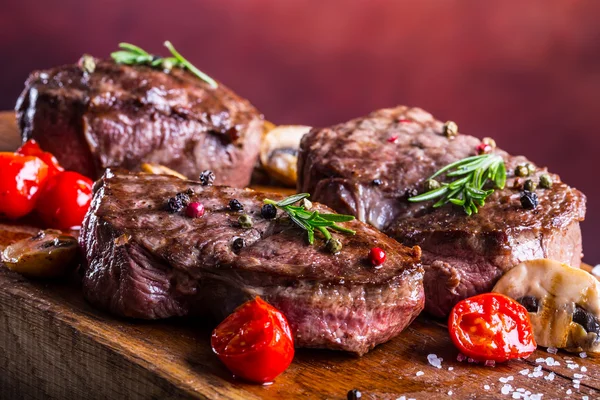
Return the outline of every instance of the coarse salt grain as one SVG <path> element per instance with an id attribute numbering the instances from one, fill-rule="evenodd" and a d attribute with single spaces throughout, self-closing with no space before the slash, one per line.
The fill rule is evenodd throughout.
<path id="1" fill-rule="evenodd" d="M 587 358 L 587 356 L 586 352 L 583 352 L 579 353 L 580 358 Z"/>
<path id="2" fill-rule="evenodd" d="M 464 354 L 460 353 L 457 356 L 457 361 L 461 362 L 465 360 L 467 358 Z"/>
<path id="3" fill-rule="evenodd" d="M 569 388 L 566 392 L 566 394 L 570 395 L 571 393 L 572 395 L 572 390 L 570 389 Z"/>
<path id="4" fill-rule="evenodd" d="M 582 400 L 587 400 L 590 398 L 586 395 L 584 395 L 583 397 L 582 395 Z"/>
<path id="5" fill-rule="evenodd" d="M 422 371 L 417 371 L 416 374 L 416 376 L 420 376 L 424 375 L 424 372 Z"/>
<path id="6" fill-rule="evenodd" d="M 436 368 L 441 369 L 442 368 L 441 363 L 443 360 L 442 358 L 438 358 L 436 354 L 429 354 L 427 357 L 429 364 Z"/>
<path id="7" fill-rule="evenodd" d="M 448 367 L 448 371 L 452 371 L 454 368 L 452 367 Z"/>
<path id="8" fill-rule="evenodd" d="M 568 365 L 566 366 L 570 369 L 578 369 L 579 367 L 579 365 L 575 363 L 566 364 Z"/>
<path id="9" fill-rule="evenodd" d="M 505 395 L 509 394 L 512 390 L 512 386 L 509 384 L 505 384 L 501 389 L 501 393 Z"/>
<path id="10" fill-rule="evenodd" d="M 448 395 L 450 396 L 454 393 L 451 391 L 452 390 L 448 391 Z"/>
<path id="11" fill-rule="evenodd" d="M 580 370 L 583 372 L 587 372 L 587 368 L 584 366 L 582 366 Z"/>
<path id="12" fill-rule="evenodd" d="M 495 361 L 493 360 L 486 360 L 485 362 L 485 366 L 490 367 L 495 367 Z"/>
<path id="13" fill-rule="evenodd" d="M 529 369 L 524 369 L 518 372 L 522 375 L 527 375 L 529 373 Z"/>
<path id="14" fill-rule="evenodd" d="M 584 375 L 577 373 L 576 373 L 572 376 L 574 376 L 574 378 L 580 379 L 584 377 Z"/>
<path id="15" fill-rule="evenodd" d="M 546 376 L 545 375 L 544 379 L 549 381 L 553 381 L 555 377 L 555 373 L 552 372 L 550 373 Z"/>
<path id="16" fill-rule="evenodd" d="M 489 390 L 490 388 L 490 386 L 488 385 L 484 385 L 484 390 Z"/>
<path id="17" fill-rule="evenodd" d="M 537 358 L 535 362 L 537 363 L 541 363 L 545 362 L 545 359 L 543 358 Z"/>
<path id="18" fill-rule="evenodd" d="M 551 357 L 547 357 L 545 361 L 548 366 L 552 366 L 554 363 L 554 359 Z"/>
<path id="19" fill-rule="evenodd" d="M 533 372 L 532 376 L 538 378 L 536 377 L 540 377 L 543 376 L 543 372 L 541 371 L 536 371 L 534 372 Z"/>
<path id="20" fill-rule="evenodd" d="M 534 369 L 535 372 L 541 371 L 542 370 L 542 366 L 536 366 Z"/>
<path id="21" fill-rule="evenodd" d="M 580 388 L 580 384 L 576 383 L 578 384 L 574 384 L 573 386 L 575 389 L 579 389 Z"/>
<path id="22" fill-rule="evenodd" d="M 571 381 L 575 384 L 580 384 L 580 380 L 576 379 L 575 379 Z"/>
<path id="23" fill-rule="evenodd" d="M 551 354 L 557 354 L 558 350 L 556 347 L 548 347 L 546 351 Z"/>
<path id="24" fill-rule="evenodd" d="M 521 398 L 521 394 L 517 392 L 513 392 L 512 394 L 512 398 L 515 399 L 517 399 Z"/>
<path id="25" fill-rule="evenodd" d="M 541 399 L 543 395 L 544 394 L 533 394 L 528 398 L 531 400 L 541 400 Z"/>

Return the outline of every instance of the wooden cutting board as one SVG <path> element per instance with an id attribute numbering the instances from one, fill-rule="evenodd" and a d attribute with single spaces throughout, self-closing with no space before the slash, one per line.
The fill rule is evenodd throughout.
<path id="1" fill-rule="evenodd" d="M 360 358 L 334 351 L 298 350 L 294 361 L 288 370 L 269 386 L 254 385 L 233 379 L 210 350 L 209 339 L 214 322 L 195 319 L 176 319 L 150 322 L 120 319 L 94 309 L 83 299 L 76 274 L 68 279 L 56 281 L 30 281 L 0 265 L 0 399 L 34 398 L 165 399 L 192 398 L 254 399 L 311 398 L 345 399 L 350 389 L 360 389 L 363 399 L 430 399 L 454 397 L 487 399 L 509 398 L 515 389 L 543 394 L 543 398 L 600 398 L 600 359 L 561 352 L 555 355 L 540 349 L 527 359 L 489 367 L 457 361 L 457 353 L 448 336 L 444 322 L 421 316 L 401 335 Z M 12 150 L 19 142 L 11 113 L 0 115 L 0 150 Z M 0 248 L 36 232 L 36 227 L 0 224 Z M 427 361 L 430 353 L 442 358 L 441 368 L 436 368 Z M 541 367 L 542 377 L 529 377 L 519 372 L 533 373 L 535 367 Z M 558 362 L 542 362 L 549 357 Z"/>

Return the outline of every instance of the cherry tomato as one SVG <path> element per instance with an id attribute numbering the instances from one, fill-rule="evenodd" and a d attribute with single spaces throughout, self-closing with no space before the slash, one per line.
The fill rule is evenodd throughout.
<path id="1" fill-rule="evenodd" d="M 527 310 L 520 304 L 509 297 L 496 293 L 487 293 L 463 300 L 454 307 L 450 315 L 448 325 L 451 338 L 457 348 L 465 355 L 475 360 L 482 361 L 492 360 L 498 362 L 506 361 L 510 359 L 528 357 L 536 348 L 532 326 L 530 322 Z"/>
<path id="2" fill-rule="evenodd" d="M 2 152 L 0 155 L 0 217 L 7 217 L 11 219 L 16 219 L 24 216 L 33 210 L 42 185 L 46 182 L 48 174 L 48 167 L 40 158 L 12 153 Z"/>
<path id="3" fill-rule="evenodd" d="M 16 152 L 23 155 L 35 156 L 39 158 L 43 161 L 48 165 L 48 176 L 53 176 L 65 170 L 59 164 L 56 158 L 51 153 L 43 151 L 38 144 L 34 139 L 30 139 L 19 148 Z"/>
<path id="4" fill-rule="evenodd" d="M 89 207 L 92 197 L 92 181 L 86 177 L 78 173 L 70 171 L 65 171 L 57 174 L 50 178 L 42 190 L 37 202 L 35 209 L 47 227 L 62 229 L 68 229 L 80 226 Z"/>
<path id="5" fill-rule="evenodd" d="M 221 360 L 234 375 L 253 382 L 261 383 L 270 382 L 288 368 L 294 356 L 294 346 L 291 331 L 285 316 L 278 310 L 261 299 L 258 297 L 240 306 L 213 331 L 211 342 L 213 350 Z"/>

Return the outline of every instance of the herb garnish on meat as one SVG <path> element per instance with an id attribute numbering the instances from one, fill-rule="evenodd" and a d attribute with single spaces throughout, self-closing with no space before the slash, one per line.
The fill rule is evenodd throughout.
<path id="1" fill-rule="evenodd" d="M 187 69 L 200 79 L 208 83 L 211 87 L 215 88 L 218 86 L 216 81 L 201 71 L 197 68 L 180 54 L 169 41 L 165 41 L 164 44 L 173 56 L 164 58 L 156 56 L 149 53 L 137 46 L 127 43 L 120 43 L 119 47 L 121 50 L 111 53 L 113 60 L 119 64 L 138 65 L 147 65 L 169 71 L 174 67 L 178 67 L 183 69 Z"/>
<path id="2" fill-rule="evenodd" d="M 326 214 L 308 210 L 304 205 L 300 206 L 294 206 L 293 204 L 297 203 L 309 197 L 309 193 L 301 193 L 286 198 L 278 202 L 268 199 L 263 200 L 265 204 L 270 204 L 286 212 L 294 223 L 303 229 L 307 231 L 308 237 L 308 242 L 312 245 L 314 242 L 314 236 L 315 230 L 319 231 L 327 241 L 333 239 L 328 229 L 334 230 L 352 235 L 356 233 L 354 230 L 348 229 L 337 225 L 338 222 L 346 222 L 354 220 L 355 216 L 339 214 Z"/>
<path id="3" fill-rule="evenodd" d="M 462 207 L 468 216 L 478 212 L 478 207 L 485 206 L 485 199 L 494 192 L 494 189 L 484 190 L 484 186 L 490 181 L 494 183 L 494 188 L 503 189 L 506 182 L 506 170 L 504 162 L 501 156 L 494 154 L 483 154 L 465 158 L 445 166 L 429 178 L 430 181 L 443 174 L 448 178 L 461 177 L 453 181 L 440 183 L 440 187 L 407 199 L 411 202 L 420 202 L 440 198 L 433 206 L 435 208 L 443 206 L 449 202 Z"/>

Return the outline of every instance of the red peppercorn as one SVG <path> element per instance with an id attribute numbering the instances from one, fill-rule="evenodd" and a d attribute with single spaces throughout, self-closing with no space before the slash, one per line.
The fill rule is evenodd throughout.
<path id="1" fill-rule="evenodd" d="M 398 136 L 396 135 L 394 136 L 392 136 L 387 139 L 388 142 L 390 143 L 394 143 L 398 140 Z"/>
<path id="2" fill-rule="evenodd" d="M 404 118 L 402 118 L 397 121 L 400 123 L 408 123 L 412 122 L 412 120 Z"/>
<path id="3" fill-rule="evenodd" d="M 492 147 L 488 144 L 481 142 L 476 148 L 478 154 L 486 154 L 491 152 L 492 151 Z"/>
<path id="4" fill-rule="evenodd" d="M 373 266 L 379 266 L 383 264 L 385 262 L 386 258 L 386 253 L 381 248 L 377 247 L 370 249 L 370 251 L 369 258 Z"/>
<path id="5" fill-rule="evenodd" d="M 203 204 L 199 202 L 191 202 L 186 208 L 186 215 L 191 218 L 198 218 L 203 216 L 205 212 L 205 210 Z"/>

